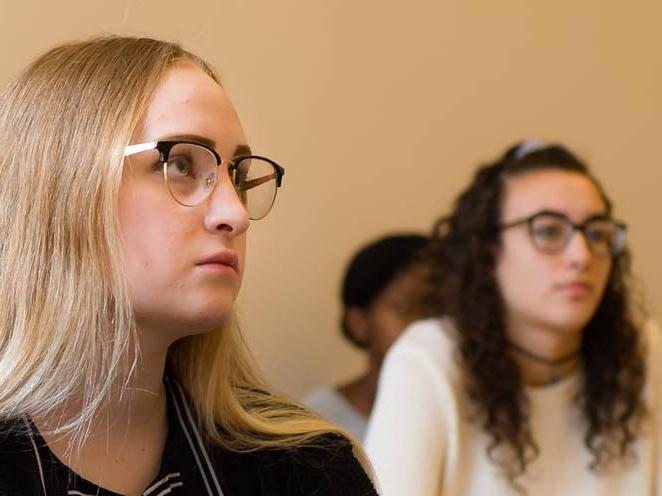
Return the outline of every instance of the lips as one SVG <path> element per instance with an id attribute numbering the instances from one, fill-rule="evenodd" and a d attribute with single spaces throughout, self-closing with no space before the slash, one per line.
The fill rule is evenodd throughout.
<path id="1" fill-rule="evenodd" d="M 235 272 L 239 273 L 239 263 L 237 255 L 231 251 L 222 251 L 214 254 L 204 259 L 200 262 L 195 265 L 203 267 L 206 266 L 226 266 L 232 268 Z"/>
<path id="2" fill-rule="evenodd" d="M 576 294 L 577 293 L 590 293 L 593 289 L 593 284 L 583 281 L 571 281 L 573 282 L 559 284 L 557 287 L 559 290 Z"/>

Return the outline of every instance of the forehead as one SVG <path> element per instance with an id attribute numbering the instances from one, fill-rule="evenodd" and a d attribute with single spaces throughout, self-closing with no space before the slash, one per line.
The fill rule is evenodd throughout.
<path id="1" fill-rule="evenodd" d="M 167 70 L 151 97 L 146 111 L 136 131 L 133 142 L 145 142 L 185 135 L 198 135 L 214 142 L 217 150 L 222 156 L 226 156 L 239 144 L 244 144 L 245 140 L 242 128 L 235 110 L 221 86 L 217 83 L 200 68 L 191 63 L 175 64 Z"/>
<path id="2" fill-rule="evenodd" d="M 511 220 L 528 216 L 542 210 L 551 210 L 563 213 L 576 222 L 580 222 L 593 215 L 606 213 L 606 206 L 595 184 L 587 177 L 579 173 L 550 169 L 529 172 L 507 179 L 505 183 L 502 213 L 502 220 Z"/>

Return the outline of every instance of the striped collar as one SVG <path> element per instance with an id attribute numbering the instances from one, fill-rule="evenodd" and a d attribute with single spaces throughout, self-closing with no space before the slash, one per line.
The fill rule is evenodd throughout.
<path id="1" fill-rule="evenodd" d="M 168 426 L 169 430 L 158 475 L 141 496 L 190 496 L 229 496 L 222 488 L 222 480 L 214 465 L 208 444 L 204 441 L 186 393 L 178 382 L 166 376 L 164 381 L 167 395 Z M 43 491 L 43 496 L 51 496 L 65 494 L 69 496 L 122 496 L 102 488 L 84 479 L 72 471 L 53 454 L 30 420 L 26 416 L 24 420 L 28 428 L 30 444 L 35 456 L 35 472 L 39 474 L 39 479 L 36 483 Z"/>

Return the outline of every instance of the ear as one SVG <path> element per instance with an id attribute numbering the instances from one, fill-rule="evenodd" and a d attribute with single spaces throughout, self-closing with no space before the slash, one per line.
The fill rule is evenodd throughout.
<path id="1" fill-rule="evenodd" d="M 352 306 L 347 308 L 346 313 L 346 323 L 349 331 L 356 341 L 366 346 L 369 344 L 370 338 L 369 327 L 366 312 L 360 308 Z"/>

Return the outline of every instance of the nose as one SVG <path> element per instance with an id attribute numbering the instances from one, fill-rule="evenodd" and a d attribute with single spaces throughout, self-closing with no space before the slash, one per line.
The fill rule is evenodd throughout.
<path id="1" fill-rule="evenodd" d="M 216 232 L 221 231 L 233 237 L 240 235 L 246 232 L 249 226 L 249 220 L 248 213 L 244 205 L 241 201 L 231 180 L 225 170 L 220 172 L 214 188 L 205 202 L 207 208 L 204 220 L 205 229 L 210 232 Z"/>
<path id="2" fill-rule="evenodd" d="M 571 265 L 581 268 L 586 267 L 592 259 L 593 255 L 588 241 L 584 233 L 578 230 L 575 230 L 567 245 L 564 253 L 566 258 Z"/>

